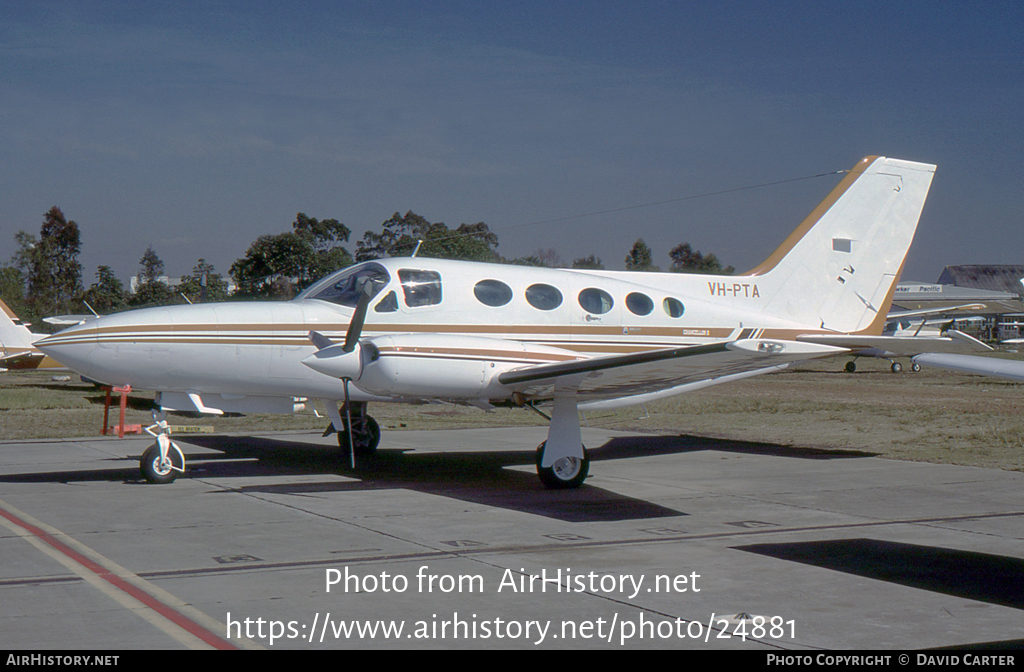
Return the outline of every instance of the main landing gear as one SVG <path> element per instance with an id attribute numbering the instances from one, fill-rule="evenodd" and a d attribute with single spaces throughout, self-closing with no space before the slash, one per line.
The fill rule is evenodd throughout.
<path id="1" fill-rule="evenodd" d="M 543 454 L 547 443 L 546 441 L 539 445 L 536 452 L 536 461 L 538 476 L 542 483 L 549 489 L 569 489 L 576 488 L 582 485 L 588 474 L 590 461 L 585 447 L 581 446 L 583 451 L 583 458 L 572 456 L 559 458 L 549 467 L 542 467 Z"/>
<path id="2" fill-rule="evenodd" d="M 351 445 L 354 450 L 355 457 L 370 457 L 374 455 L 379 444 L 381 436 L 381 432 L 378 422 L 367 413 L 367 404 L 363 402 L 351 402 L 350 413 L 354 432 L 351 438 Z M 352 458 L 349 454 L 350 444 L 348 420 L 349 414 L 345 412 L 344 406 L 334 412 L 335 407 L 331 402 L 326 402 L 331 423 L 325 431 L 324 436 L 336 431 L 341 453 L 352 463 Z"/>
<path id="3" fill-rule="evenodd" d="M 580 487 L 588 476 L 590 459 L 585 448 L 582 444 L 576 393 L 575 388 L 561 389 L 556 388 L 547 440 L 539 445 L 536 452 L 536 463 L 538 476 L 543 485 L 550 489 L 570 489 Z M 524 406 L 546 418 L 548 417 L 531 404 Z"/>
<path id="4" fill-rule="evenodd" d="M 904 370 L 902 364 L 893 360 L 889 360 L 891 364 L 891 371 L 894 373 L 900 373 Z M 845 365 L 845 371 L 848 373 L 854 373 L 857 367 L 855 362 L 852 360 Z M 911 371 L 915 373 L 921 371 L 921 366 L 915 362 L 911 364 Z"/>
<path id="5" fill-rule="evenodd" d="M 379 444 L 381 436 L 381 432 L 378 422 L 366 413 L 366 403 L 353 403 L 352 423 L 354 431 L 352 438 L 352 446 L 357 457 L 369 457 L 374 455 Z M 342 415 L 342 429 L 337 432 L 339 446 L 344 454 L 348 453 L 350 444 L 348 424 L 344 415 Z"/>

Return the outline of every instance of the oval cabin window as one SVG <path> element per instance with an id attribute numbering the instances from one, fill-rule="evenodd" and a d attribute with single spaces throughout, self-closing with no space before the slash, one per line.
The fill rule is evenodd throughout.
<path id="1" fill-rule="evenodd" d="M 671 317 L 678 318 L 683 316 L 685 310 L 684 305 L 677 299 L 669 297 L 664 299 L 663 305 L 665 312 Z"/>
<path id="2" fill-rule="evenodd" d="M 634 314 L 640 316 L 645 316 L 651 313 L 654 305 L 651 298 L 641 293 L 629 293 L 626 298 L 626 304 L 628 309 Z"/>
<path id="3" fill-rule="evenodd" d="M 589 313 L 596 314 L 604 314 L 608 312 L 612 309 L 614 303 L 612 297 L 606 292 L 600 289 L 594 288 L 588 288 L 581 291 L 578 298 L 580 306 Z"/>
<path id="4" fill-rule="evenodd" d="M 488 306 L 497 307 L 505 305 L 511 301 L 513 294 L 512 290 L 506 283 L 496 280 L 483 280 L 474 285 L 474 294 L 478 301 Z"/>
<path id="5" fill-rule="evenodd" d="M 562 294 L 558 289 L 552 286 L 544 284 L 534 284 L 527 288 L 525 295 L 527 302 L 535 308 L 546 311 L 553 310 L 562 304 Z"/>

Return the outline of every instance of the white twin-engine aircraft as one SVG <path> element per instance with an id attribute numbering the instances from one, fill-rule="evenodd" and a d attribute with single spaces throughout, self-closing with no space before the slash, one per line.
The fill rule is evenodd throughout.
<path id="1" fill-rule="evenodd" d="M 308 398 L 325 401 L 333 428 L 353 459 L 374 452 L 380 437 L 379 425 L 366 413 L 367 402 L 453 401 L 488 408 L 494 405 L 551 406 L 548 438 L 536 451 L 539 479 L 550 488 L 577 488 L 588 474 L 589 461 L 581 440 L 579 409 L 616 407 L 641 403 L 785 368 L 793 362 L 848 353 L 879 339 L 936 166 L 872 156 L 860 161 L 830 194 L 762 264 L 742 276 L 564 270 L 420 258 L 391 258 L 354 265 L 322 279 L 289 302 L 240 302 L 152 308 L 109 315 L 59 332 L 36 343 L 38 348 L 89 379 L 112 385 L 155 391 L 158 408 L 209 413 L 291 411 Z M 163 433 L 142 457 L 142 470 L 148 481 L 169 482 L 185 470 L 182 452 Z"/>

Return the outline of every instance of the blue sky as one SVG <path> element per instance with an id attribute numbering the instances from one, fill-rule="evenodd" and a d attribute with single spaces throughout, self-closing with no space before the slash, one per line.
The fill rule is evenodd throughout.
<path id="1" fill-rule="evenodd" d="M 224 273 L 258 235 L 287 231 L 297 212 L 341 220 L 353 229 L 354 241 L 397 211 L 412 210 L 436 222 L 486 222 L 501 236 L 499 251 L 510 258 L 552 247 L 566 260 L 594 254 L 618 269 L 634 240 L 644 237 L 664 268 L 670 248 L 685 240 L 743 271 L 759 263 L 834 186 L 837 176 L 530 226 L 537 222 L 845 169 L 871 153 L 936 163 L 939 167 L 903 277 L 933 282 L 947 263 L 1024 263 L 1024 40 L 1024 5 L 1018 2 L 518 2 L 199 2 L 193 3 L 5 2 L 0 8 L 0 259 L 9 260 L 17 230 L 37 232 L 47 209 L 56 204 L 82 228 L 84 283 L 92 283 L 97 264 L 110 264 L 123 280 L 135 272 L 144 250 L 151 244 L 173 275 L 185 273 L 203 256 Z"/>

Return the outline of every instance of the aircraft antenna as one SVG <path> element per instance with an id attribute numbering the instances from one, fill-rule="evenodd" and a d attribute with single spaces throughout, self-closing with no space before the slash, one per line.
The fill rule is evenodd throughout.
<path id="1" fill-rule="evenodd" d="M 698 199 L 769 187 L 835 175 L 848 173 L 848 168 L 800 177 L 791 178 L 714 191 L 695 194 L 674 198 L 627 206 L 517 224 L 501 226 L 501 231 L 531 227 L 546 224 L 556 224 L 572 220 L 594 216 L 621 212 Z M 438 241 L 463 237 L 480 235 L 484 233 L 499 233 L 495 230 L 486 232 L 477 231 L 458 233 L 436 237 L 431 240 Z M 1024 284 L 1024 277 L 1020 280 Z M 416 256 L 415 250 L 412 256 Z"/>

